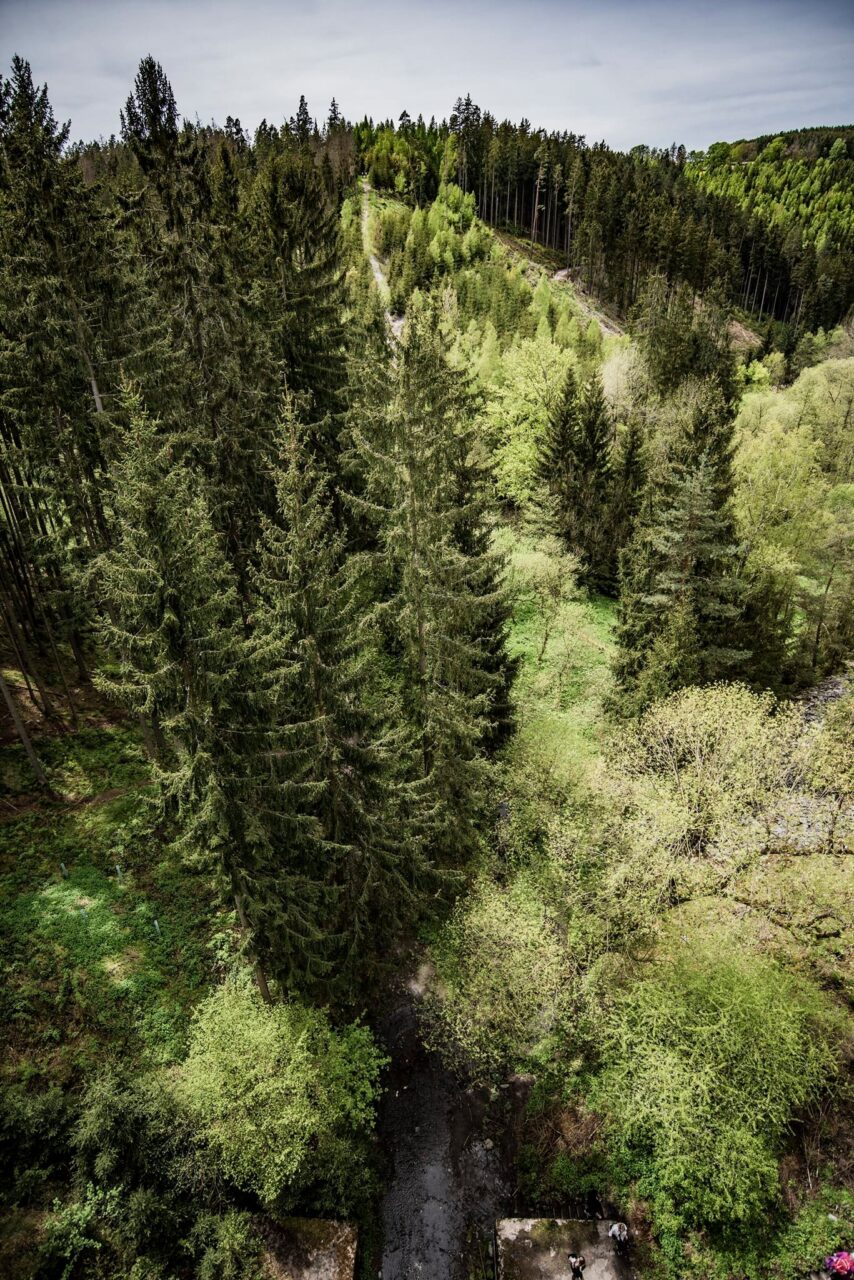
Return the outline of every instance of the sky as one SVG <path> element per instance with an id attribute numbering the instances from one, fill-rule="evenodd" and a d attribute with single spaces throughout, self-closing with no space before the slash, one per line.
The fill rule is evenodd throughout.
<path id="1" fill-rule="evenodd" d="M 181 115 L 222 123 L 230 113 L 252 131 L 263 117 L 275 124 L 292 115 L 303 92 L 314 115 L 324 118 L 333 95 L 348 119 L 399 117 L 400 111 L 447 118 L 457 97 L 466 93 L 500 119 L 526 117 L 537 127 L 569 130 L 617 148 L 682 142 L 689 148 L 810 125 L 854 123 L 854 0 L 543 0 L 396 0 L 33 0 L 0 0 L 0 52 L 6 73 L 14 52 L 29 60 L 37 83 L 47 82 L 56 117 L 71 120 L 73 140 L 114 134 L 140 59 L 150 53 L 161 62 L 173 86 Z"/>

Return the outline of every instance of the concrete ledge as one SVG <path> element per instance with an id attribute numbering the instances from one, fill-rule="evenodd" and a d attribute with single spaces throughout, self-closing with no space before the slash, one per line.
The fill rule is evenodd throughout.
<path id="1" fill-rule="evenodd" d="M 569 1253 L 583 1254 L 586 1260 L 584 1280 L 632 1280 L 633 1272 L 629 1262 L 616 1256 L 613 1244 L 608 1237 L 611 1220 L 504 1219 L 496 1223 L 497 1264 L 499 1280 L 569 1280 Z"/>

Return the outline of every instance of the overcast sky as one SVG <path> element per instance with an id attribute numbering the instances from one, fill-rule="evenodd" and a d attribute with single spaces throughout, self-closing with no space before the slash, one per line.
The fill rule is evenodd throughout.
<path id="1" fill-rule="evenodd" d="M 684 142 L 689 148 L 807 125 L 854 123 L 854 0 L 526 0 L 416 0 L 147 0 L 0 0 L 0 45 L 6 70 L 15 51 L 30 61 L 37 82 L 47 82 L 56 116 L 72 120 L 72 139 L 118 133 L 120 111 L 141 57 L 150 52 L 165 66 L 183 116 L 223 122 L 230 113 L 252 130 L 263 117 L 275 123 L 292 114 L 303 92 L 314 115 L 324 117 L 333 94 L 348 118 L 398 116 L 404 107 L 413 115 L 446 117 L 457 97 L 467 93 L 500 118 L 528 118 L 536 126 L 574 131 L 621 148 Z"/>

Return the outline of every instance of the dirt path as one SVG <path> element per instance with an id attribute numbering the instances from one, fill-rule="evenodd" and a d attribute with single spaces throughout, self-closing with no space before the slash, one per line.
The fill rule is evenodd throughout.
<path id="1" fill-rule="evenodd" d="M 369 262 L 381 298 L 386 308 L 386 320 L 394 338 L 399 339 L 404 323 L 404 317 L 395 315 L 389 310 L 390 292 L 381 261 L 373 251 L 370 232 L 370 210 L 369 195 L 371 188 L 366 176 L 362 180 L 362 201 L 361 216 L 363 247 Z"/>
<path id="2" fill-rule="evenodd" d="M 570 286 L 572 290 L 572 295 L 583 317 L 588 320 L 592 319 L 596 321 L 605 337 L 615 337 L 622 336 L 625 331 L 614 319 L 610 317 L 592 301 L 591 297 L 581 288 L 577 282 L 572 281 L 570 269 L 562 269 L 553 273 L 551 277 L 553 282 Z"/>

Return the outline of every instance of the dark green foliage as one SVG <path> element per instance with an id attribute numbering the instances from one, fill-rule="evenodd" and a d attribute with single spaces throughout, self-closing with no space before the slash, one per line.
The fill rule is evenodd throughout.
<path id="1" fill-rule="evenodd" d="M 96 1261 L 109 1269 L 108 1274 L 126 1274 L 130 1267 L 146 1266 L 149 1274 L 163 1274 L 176 1267 L 200 1278 L 228 1276 L 238 1280 L 254 1280 L 258 1275 L 261 1244 L 247 1213 L 228 1206 L 228 1190 L 209 1155 L 199 1143 L 189 1120 L 176 1104 L 163 1079 L 154 1075 L 133 1077 L 124 1071 L 108 1069 L 95 1076 L 84 1090 L 72 1139 L 78 1196 L 57 1210 L 49 1222 L 42 1250 L 41 1276 L 50 1277 L 70 1274 L 62 1265 L 85 1269 Z"/>
<path id="2" fill-rule="evenodd" d="M 854 257 L 851 249 L 854 214 L 851 192 L 854 187 L 854 142 L 850 128 L 804 130 L 733 143 L 714 143 L 707 152 L 693 156 L 686 175 L 703 191 L 737 204 L 754 225 L 761 226 L 770 248 L 789 257 L 795 267 L 792 280 L 798 288 L 796 318 L 818 317 L 819 323 L 831 323 L 846 312 L 854 279 Z M 754 253 L 747 262 L 741 301 L 745 307 L 777 310 L 779 281 L 773 270 L 774 256 L 769 261 Z"/>
<path id="3" fill-rule="evenodd" d="M 689 684 L 711 682 L 734 674 L 751 655 L 738 645 L 744 591 L 737 575 L 738 553 L 731 507 L 732 416 L 718 394 L 704 391 L 686 405 L 666 457 L 650 479 L 632 539 L 621 557 L 620 586 L 619 653 L 615 668 L 624 708 L 636 712 L 655 699 Z"/>
<path id="4" fill-rule="evenodd" d="M 242 626 L 235 583 L 214 530 L 203 494 L 194 491 L 191 477 L 183 467 L 170 464 L 169 445 L 158 444 L 156 432 L 136 398 L 129 397 L 131 427 L 116 478 L 116 534 L 114 548 L 97 563 L 98 582 L 109 607 L 103 635 L 122 663 L 114 676 L 99 678 L 103 688 L 149 722 L 157 761 L 157 773 L 166 813 L 174 813 L 181 825 L 182 843 L 188 851 L 200 850 L 220 864 L 230 894 L 254 926 L 262 953 L 288 954 L 287 939 L 304 964 L 317 930 L 305 911 L 314 893 L 302 854 L 301 832 L 309 819 L 285 795 L 289 784 L 270 769 L 272 709 L 263 699 Z M 287 979 L 301 966 L 295 955 L 277 969 Z M 290 851 L 287 862 L 280 860 L 275 837 Z"/>
<path id="5" fill-rule="evenodd" d="M 545 491 L 549 523 L 581 565 L 583 580 L 600 591 L 611 581 L 615 552 L 613 544 L 612 474 L 613 427 L 605 404 L 600 380 L 595 374 L 579 389 L 574 371 L 570 369 L 557 407 L 549 421 L 547 433 L 541 445 L 538 463 L 538 479 Z"/>
<path id="6" fill-rule="evenodd" d="M 500 656 L 504 618 L 497 581 L 500 565 L 485 543 L 486 489 L 473 433 L 474 404 L 467 377 L 449 368 L 444 343 L 432 312 L 427 306 L 411 316 L 389 389 L 379 388 L 370 419 L 356 434 L 358 463 L 365 477 L 366 496 L 359 505 L 377 523 L 379 574 L 388 591 L 380 606 L 380 620 L 391 640 L 402 677 L 403 713 L 411 735 L 424 817 L 432 844 L 444 859 L 459 861 L 476 846 L 485 797 L 486 767 L 483 750 L 495 729 L 496 690 L 501 687 Z M 496 639 L 486 641 L 490 625 Z"/>
<path id="7" fill-rule="evenodd" d="M 69 1137 L 71 1110 L 68 1099 L 61 1089 L 54 1086 L 40 1092 L 29 1090 L 23 1083 L 5 1087 L 0 1094 L 0 1182 L 4 1204 L 27 1204 L 57 1177 L 66 1174 L 71 1152 Z"/>
<path id="8" fill-rule="evenodd" d="M 403 781 L 401 736 L 383 723 L 368 704 L 377 656 L 361 615 L 365 591 L 345 553 L 344 537 L 335 530 L 329 480 L 312 458 L 309 432 L 288 400 L 281 420 L 277 490 L 277 520 L 266 524 L 256 580 L 255 661 L 270 699 L 272 721 L 279 727 L 291 787 L 301 787 L 314 822 L 306 832 L 306 863 L 331 891 L 322 928 L 337 985 L 347 985 L 358 970 L 368 970 L 413 912 L 416 887 L 426 874 L 425 858 L 410 823 L 415 800 Z"/>
<path id="9" fill-rule="evenodd" d="M 447 121 L 351 126 L 334 103 L 322 128 L 301 97 L 294 116 L 251 137 L 230 115 L 223 128 L 182 119 L 164 68 L 146 57 L 122 112 L 121 138 L 70 148 L 45 93 L 16 58 L 0 88 L 0 616 L 7 734 L 22 744 L 0 752 L 3 957 L 0 1020 L 9 1029 L 9 1060 L 0 1094 L 0 1193 L 40 1276 L 57 1280 L 256 1280 L 266 1211 L 361 1215 L 378 1231 L 372 1137 L 383 1060 L 357 1013 L 406 951 L 446 889 L 478 876 L 435 943 L 437 984 L 424 1006 L 454 1065 L 497 1080 L 513 1067 L 536 1071 L 522 1178 L 531 1195 L 642 1197 L 662 1246 L 661 1267 L 723 1277 L 807 1273 L 851 1203 L 817 1197 L 788 1222 L 779 1203 L 778 1161 L 803 1110 L 834 1077 L 839 1029 L 823 997 L 783 964 L 812 965 L 829 984 L 847 981 L 835 921 L 795 859 L 746 859 L 781 787 L 822 813 L 821 854 L 846 841 L 847 703 L 800 750 L 783 733 L 798 717 L 768 711 L 751 751 L 714 708 L 753 696 L 692 688 L 681 699 L 685 742 L 709 730 L 719 753 L 632 771 L 627 743 L 615 776 L 601 755 L 613 607 L 599 593 L 619 589 L 618 709 L 633 714 L 675 689 L 737 677 L 760 684 L 841 667 L 852 643 L 849 360 L 809 369 L 824 354 L 845 355 L 845 334 L 804 331 L 837 322 L 852 297 L 844 189 L 849 133 L 686 158 L 684 151 L 616 153 L 573 136 L 499 124 L 466 96 Z M 737 911 L 742 929 L 764 905 L 758 899 L 797 884 L 799 919 L 766 914 L 772 962 L 713 932 L 715 915 Z M 729 308 L 783 349 L 735 371 Z M 578 282 L 631 318 L 634 341 L 614 337 L 572 288 Z M 375 280 L 361 214 L 378 210 L 374 242 L 390 288 Z M 729 742 L 745 772 L 738 794 L 716 777 Z M 538 488 L 551 537 L 537 542 L 529 525 Z M 491 471 L 512 504 L 500 526 L 492 503 Z M 673 902 L 685 908 L 688 934 L 667 935 Z M 360 159 L 387 201 L 354 184 Z M 735 401 L 744 390 L 733 493 Z M 640 723 L 650 733 L 673 708 L 653 708 Z M 787 371 L 808 370 L 790 393 L 778 389 Z M 511 691 L 520 664 L 519 734 Z"/>
<path id="10" fill-rule="evenodd" d="M 686 379 L 716 383 L 725 399 L 730 402 L 735 398 L 735 366 L 727 329 L 727 311 L 720 298 L 713 293 L 707 293 L 700 302 L 688 286 L 671 287 L 664 276 L 656 275 L 649 279 L 632 315 L 632 325 L 655 391 L 662 396 L 672 394 Z"/>

